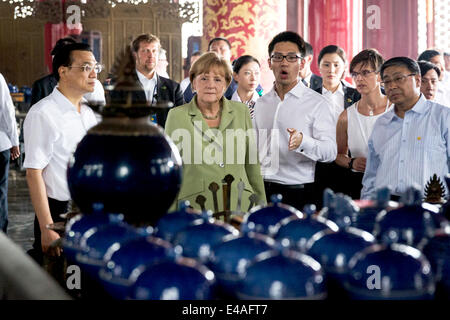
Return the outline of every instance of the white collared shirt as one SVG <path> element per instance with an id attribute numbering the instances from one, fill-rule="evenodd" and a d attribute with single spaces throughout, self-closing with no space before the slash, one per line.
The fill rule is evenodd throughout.
<path id="1" fill-rule="evenodd" d="M 18 146 L 19 144 L 17 125 L 15 115 L 15 109 L 10 93 L 8 86 L 2 74 L 0 74 L 0 152 L 2 152 L 9 149 L 13 146 Z"/>
<path id="2" fill-rule="evenodd" d="M 154 98 L 156 94 L 157 79 L 156 72 L 154 72 L 153 77 L 149 80 L 145 75 L 141 73 L 136 69 L 136 72 L 139 80 L 142 85 L 145 92 L 146 98 L 148 102 L 152 103 Z"/>
<path id="3" fill-rule="evenodd" d="M 43 169 L 43 177 L 45 184 L 48 197 L 61 201 L 66 201 L 70 199 L 70 195 L 66 176 L 69 159 L 75 150 L 78 144 L 85 135 L 89 129 L 97 123 L 94 113 L 90 108 L 82 104 L 80 113 L 78 113 L 75 106 L 55 87 L 52 93 L 31 107 L 25 119 L 24 124 L 25 159 L 24 164 L 24 168 Z"/>
<path id="4" fill-rule="evenodd" d="M 322 87 L 322 95 L 324 96 L 332 102 L 336 113 L 338 118 L 338 116 L 344 111 L 345 102 L 344 104 L 344 96 L 345 96 L 343 88 L 342 83 L 339 83 L 337 90 L 333 93 L 325 88 L 326 87 Z"/>
<path id="5" fill-rule="evenodd" d="M 336 137 L 336 117 L 329 101 L 325 98 L 299 81 L 297 85 L 285 95 L 282 102 L 274 88 L 258 100 L 255 107 L 255 113 L 254 126 L 257 131 L 258 148 L 264 180 L 288 185 L 301 184 L 314 182 L 315 167 L 316 161 L 329 162 L 335 160 L 337 154 Z M 286 128 L 293 128 L 303 133 L 303 140 L 299 147 L 292 151 L 288 151 L 289 135 Z"/>
<path id="6" fill-rule="evenodd" d="M 242 101 L 239 95 L 238 94 L 237 89 L 233 94 L 231 98 L 231 101 L 236 101 L 241 102 L 248 105 L 248 102 L 251 101 L 256 102 L 260 97 L 256 90 L 253 93 L 253 94 L 252 98 L 248 101 Z"/>
<path id="7" fill-rule="evenodd" d="M 306 86 L 310 88 L 311 86 L 311 78 L 313 73 L 311 72 L 303 79 L 306 83 Z"/>

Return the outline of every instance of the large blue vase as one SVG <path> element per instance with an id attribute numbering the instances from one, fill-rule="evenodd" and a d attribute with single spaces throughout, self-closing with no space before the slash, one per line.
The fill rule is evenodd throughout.
<path id="1" fill-rule="evenodd" d="M 112 212 L 123 213 L 126 222 L 135 225 L 150 225 L 154 226 L 161 216 L 165 214 L 178 193 L 181 183 L 181 158 L 177 149 L 171 140 L 163 132 L 162 128 L 150 122 L 149 117 L 106 116 L 101 123 L 89 130 L 86 136 L 82 139 L 69 163 L 68 170 L 68 180 L 69 188 L 72 198 L 84 214 L 88 214 L 94 211 L 94 206 L 103 205 L 103 212 Z"/>
<path id="2" fill-rule="evenodd" d="M 375 244 L 356 254 L 349 262 L 349 272 L 345 284 L 346 290 L 349 292 L 352 299 L 365 300 L 422 300 L 431 299 L 435 291 L 434 278 L 429 262 L 423 254 L 417 249 L 403 244 L 395 243 L 385 243 L 383 244 Z"/>

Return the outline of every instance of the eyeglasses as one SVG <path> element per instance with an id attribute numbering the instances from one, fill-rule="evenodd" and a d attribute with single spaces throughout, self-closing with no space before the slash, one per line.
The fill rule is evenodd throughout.
<path id="1" fill-rule="evenodd" d="M 83 72 L 91 73 L 93 69 L 96 74 L 100 73 L 103 69 L 103 65 L 97 63 L 93 66 L 88 64 L 86 64 L 82 66 L 67 66 L 70 68 L 80 68 L 84 71 Z"/>
<path id="2" fill-rule="evenodd" d="M 351 75 L 352 78 L 355 79 L 360 75 L 364 78 L 367 78 L 370 74 L 375 72 L 376 73 L 378 72 L 374 70 L 373 71 L 365 70 L 361 71 L 363 72 L 352 72 Z"/>
<path id="3" fill-rule="evenodd" d="M 397 76 L 391 80 L 385 80 L 381 81 L 381 83 L 384 87 L 388 86 L 393 83 L 394 83 L 398 85 L 404 83 L 407 77 L 417 75 L 414 73 L 410 73 L 412 74 Z"/>
<path id="4" fill-rule="evenodd" d="M 304 58 L 295 54 L 291 54 L 285 55 L 274 53 L 271 57 L 272 61 L 277 62 L 282 62 L 285 57 L 288 62 L 295 62 L 299 59 L 303 59 Z"/>

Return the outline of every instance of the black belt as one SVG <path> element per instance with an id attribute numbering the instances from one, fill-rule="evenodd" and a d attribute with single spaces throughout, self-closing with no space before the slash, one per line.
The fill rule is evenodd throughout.
<path id="1" fill-rule="evenodd" d="M 276 187 L 288 189 L 304 189 L 305 187 L 306 186 L 311 184 L 312 183 L 302 184 L 289 185 L 277 183 L 268 181 L 264 181 L 264 184 L 268 187 Z"/>

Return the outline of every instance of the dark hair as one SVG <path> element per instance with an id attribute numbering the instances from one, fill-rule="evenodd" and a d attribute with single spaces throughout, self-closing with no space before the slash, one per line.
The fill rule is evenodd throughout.
<path id="1" fill-rule="evenodd" d="M 322 59 L 325 54 L 330 54 L 334 53 L 338 54 L 341 59 L 342 59 L 345 65 L 346 61 L 346 55 L 344 50 L 340 47 L 336 45 L 329 45 L 321 49 L 318 58 L 318 64 L 319 66 Z"/>
<path id="2" fill-rule="evenodd" d="M 132 49 L 135 53 L 138 52 L 140 45 L 141 42 L 151 43 L 153 42 L 157 42 L 159 46 L 158 47 L 159 50 L 161 47 L 160 41 L 159 38 L 154 35 L 150 34 L 142 34 L 140 35 L 132 41 L 131 49 L 132 47 Z"/>
<path id="3" fill-rule="evenodd" d="M 382 66 L 380 70 L 381 78 L 383 78 L 384 72 L 385 69 L 389 67 L 396 66 L 401 66 L 405 67 L 412 73 L 416 74 L 420 74 L 420 69 L 416 61 L 413 60 L 407 57 L 395 57 L 386 61 Z"/>
<path id="4" fill-rule="evenodd" d="M 350 64 L 350 73 L 352 73 L 354 69 L 357 65 L 361 63 L 365 66 L 369 65 L 370 66 L 377 72 L 379 71 L 384 62 L 384 59 L 376 49 L 365 49 L 357 54 L 352 60 Z"/>
<path id="5" fill-rule="evenodd" d="M 230 49 L 231 49 L 231 45 L 229 41 L 225 38 L 221 37 L 217 37 L 212 39 L 211 39 L 208 45 L 208 51 L 210 50 L 211 46 L 214 42 L 221 41 L 225 41 Z"/>
<path id="6" fill-rule="evenodd" d="M 68 44 L 76 43 L 76 42 L 73 38 L 67 37 L 66 38 L 62 38 L 58 40 L 55 44 L 55 45 L 52 50 L 51 53 L 52 56 L 55 56 L 58 51 L 63 47 Z"/>
<path id="7" fill-rule="evenodd" d="M 310 43 L 306 42 L 305 43 L 305 57 L 308 56 L 312 56 L 314 54 L 312 45 Z"/>
<path id="8" fill-rule="evenodd" d="M 421 76 L 423 76 L 430 70 L 435 70 L 439 78 L 441 73 L 441 72 L 439 68 L 434 64 L 428 61 L 427 61 L 422 60 L 417 62 L 419 66 Z"/>
<path id="9" fill-rule="evenodd" d="M 88 44 L 84 43 L 72 43 L 64 46 L 59 49 L 53 59 L 52 66 L 52 73 L 58 82 L 60 78 L 58 70 L 60 66 L 70 66 L 72 63 L 72 54 L 71 56 L 72 51 L 87 51 L 92 52 L 91 48 Z"/>
<path id="10" fill-rule="evenodd" d="M 196 51 L 192 53 L 191 56 L 191 57 L 196 56 L 201 56 L 202 54 L 202 52 L 200 51 Z"/>
<path id="11" fill-rule="evenodd" d="M 273 51 L 276 44 L 280 42 L 291 42 L 297 45 L 298 48 L 301 56 L 304 57 L 305 55 L 305 42 L 301 36 L 294 32 L 290 31 L 286 31 L 278 34 L 273 38 L 269 44 L 268 49 L 269 56 L 271 55 Z"/>
<path id="12" fill-rule="evenodd" d="M 250 55 L 244 55 L 233 61 L 233 70 L 235 73 L 239 73 L 240 69 L 245 65 L 251 62 L 256 62 L 260 67 L 260 64 L 258 60 L 254 57 Z"/>
<path id="13" fill-rule="evenodd" d="M 430 61 L 433 57 L 438 56 L 442 55 L 441 54 L 439 51 L 435 50 L 426 50 L 420 54 L 417 60 L 418 61 L 424 60 L 425 61 Z"/>

